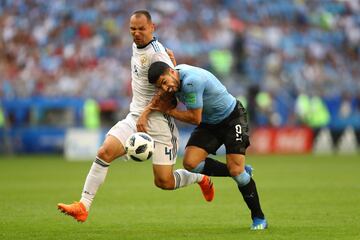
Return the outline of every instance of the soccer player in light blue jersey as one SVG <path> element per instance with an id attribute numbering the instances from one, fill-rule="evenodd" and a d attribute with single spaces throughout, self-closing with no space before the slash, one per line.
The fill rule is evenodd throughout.
<path id="1" fill-rule="evenodd" d="M 146 131 L 147 116 L 152 110 L 163 112 L 177 119 L 197 126 L 192 133 L 190 138 L 186 146 L 183 163 L 185 168 L 192 172 L 200 173 L 211 176 L 231 176 L 237 184 L 238 188 L 251 212 L 252 224 L 250 229 L 257 230 L 261 230 L 267 228 L 267 222 L 261 207 L 255 183 L 251 176 L 251 171 L 246 171 L 245 158 L 245 153 L 247 148 L 250 144 L 248 133 L 248 124 L 246 111 L 240 102 L 228 92 L 224 85 L 211 73 L 204 69 L 184 64 L 179 65 L 173 68 L 163 62 L 154 62 L 150 67 L 148 73 L 149 82 L 153 84 L 162 91 L 175 95 L 177 99 L 185 105 L 186 110 L 174 107 L 170 101 L 163 101 L 163 103 L 149 104 L 137 123 L 138 129 Z M 226 151 L 226 164 L 220 162 L 208 157 L 209 154 L 215 154 L 219 147 L 224 144 Z"/>

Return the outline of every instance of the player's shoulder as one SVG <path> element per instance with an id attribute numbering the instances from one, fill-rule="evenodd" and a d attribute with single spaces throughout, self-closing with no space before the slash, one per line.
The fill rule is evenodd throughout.
<path id="1" fill-rule="evenodd" d="M 153 40 L 149 42 L 149 43 L 146 47 L 146 49 L 145 49 L 148 54 L 159 53 L 166 53 L 165 47 L 155 38 Z"/>
<path id="2" fill-rule="evenodd" d="M 204 74 L 202 73 L 201 69 L 190 65 L 184 64 L 180 64 L 175 67 L 175 69 L 179 70 L 180 76 L 183 82 L 183 85 L 188 87 L 189 89 L 201 87 L 206 81 L 206 78 L 204 78 Z"/>
<path id="3" fill-rule="evenodd" d="M 197 67 L 186 64 L 180 64 L 175 67 L 175 69 L 176 69 L 185 74 L 186 75 L 191 76 L 193 77 L 198 76 L 200 68 L 197 68 Z"/>
<path id="4" fill-rule="evenodd" d="M 154 38 L 150 43 L 155 51 L 160 51 L 165 52 L 165 48 L 161 42 L 158 42 L 160 41 L 156 38 Z"/>
<path id="5" fill-rule="evenodd" d="M 175 68 L 175 69 L 185 71 L 190 71 L 192 66 L 191 66 L 187 64 L 178 64 Z"/>
<path id="6" fill-rule="evenodd" d="M 165 53 L 166 51 L 164 46 L 155 38 L 154 38 L 145 46 L 141 47 L 137 47 L 135 43 L 133 43 L 133 52 L 141 54 L 150 54 L 163 52 Z"/>

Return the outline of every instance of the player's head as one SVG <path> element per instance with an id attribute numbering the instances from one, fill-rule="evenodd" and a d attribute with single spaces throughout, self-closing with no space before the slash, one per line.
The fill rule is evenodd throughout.
<path id="1" fill-rule="evenodd" d="M 151 16 L 149 12 L 145 10 L 138 10 L 133 13 L 130 18 L 130 27 L 129 25 L 131 35 L 132 35 L 134 43 L 139 47 L 145 46 L 153 39 L 154 25 L 152 22 Z"/>
<path id="2" fill-rule="evenodd" d="M 157 86 L 155 87 L 162 88 L 164 91 L 169 92 L 175 92 L 179 90 L 179 86 L 180 84 L 178 72 L 167 64 L 163 62 L 159 61 L 151 64 L 148 71 L 148 79 L 149 83 L 154 84 Z"/>

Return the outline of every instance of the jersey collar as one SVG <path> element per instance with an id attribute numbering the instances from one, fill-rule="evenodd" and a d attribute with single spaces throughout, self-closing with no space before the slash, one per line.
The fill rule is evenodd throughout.
<path id="1" fill-rule="evenodd" d="M 180 69 L 175 67 L 175 71 L 176 69 L 178 71 L 179 79 L 179 87 L 178 92 L 181 92 L 183 81 L 183 74 L 182 74 Z"/>
<path id="2" fill-rule="evenodd" d="M 156 37 L 153 37 L 153 38 L 149 43 L 144 46 L 139 47 L 138 45 L 137 48 L 138 49 L 143 49 L 147 47 L 148 45 L 157 40 Z"/>

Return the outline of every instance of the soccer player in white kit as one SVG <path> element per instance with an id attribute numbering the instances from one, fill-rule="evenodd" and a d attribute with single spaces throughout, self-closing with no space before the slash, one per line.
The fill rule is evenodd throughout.
<path id="1" fill-rule="evenodd" d="M 156 88 L 148 82 L 148 71 L 149 67 L 153 62 L 162 61 L 173 67 L 176 63 L 173 57 L 174 65 L 170 57 L 173 56 L 171 51 L 168 53 L 161 43 L 156 40 L 153 36 L 154 26 L 151 19 L 151 15 L 145 10 L 139 10 L 132 14 L 130 20 L 130 32 L 133 38 L 133 54 L 131 59 L 132 79 L 132 87 L 133 97 L 130 106 L 130 111 L 126 118 L 118 122 L 109 130 L 103 144 L 99 149 L 96 158 L 91 167 L 86 179 L 80 201 L 69 204 L 58 203 L 58 209 L 71 216 L 76 220 L 82 222 L 86 221 L 90 207 L 98 189 L 104 181 L 111 162 L 119 157 L 124 155 L 125 151 L 124 147 L 126 139 L 133 133 L 137 131 L 136 121 L 147 105 L 152 101 L 156 101 L 162 94 L 155 94 Z M 158 188 L 169 190 L 174 190 L 191 184 L 198 183 L 206 200 L 211 201 L 214 196 L 214 189 L 209 177 L 205 175 L 197 173 L 192 173 L 184 169 L 178 169 L 174 171 L 173 167 L 176 161 L 178 146 L 178 131 L 172 117 L 159 112 L 152 112 L 149 117 L 147 132 L 154 139 L 155 145 L 155 149 L 152 159 L 155 184 Z"/>

